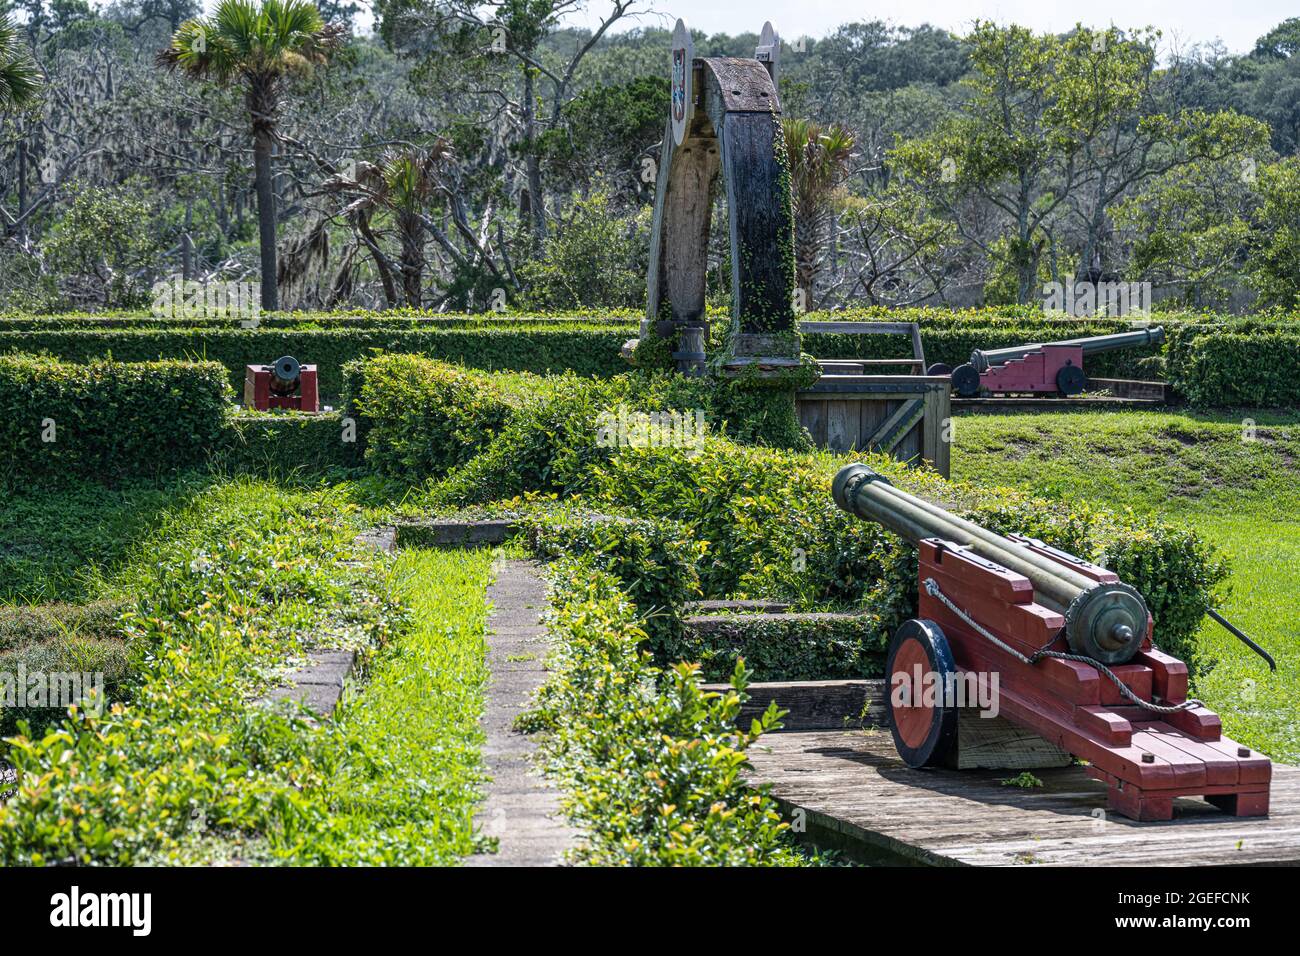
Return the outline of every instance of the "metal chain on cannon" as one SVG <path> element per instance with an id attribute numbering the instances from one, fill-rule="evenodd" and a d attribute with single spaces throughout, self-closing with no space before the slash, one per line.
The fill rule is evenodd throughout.
<path id="1" fill-rule="evenodd" d="M 980 635 L 1020 661 L 1031 666 L 1044 657 L 1084 663 L 1094 667 L 1114 683 L 1124 697 L 1143 709 L 1156 713 L 1168 714 L 1205 706 L 1199 699 L 1189 699 L 1177 705 L 1164 705 L 1142 700 L 1116 675 L 1104 664 L 1087 656 L 1051 650 L 1049 645 L 1039 649 L 1031 656 L 1026 656 L 997 637 L 951 600 L 941 589 L 935 579 L 929 577 L 923 582 L 927 593 L 936 598 Z"/>

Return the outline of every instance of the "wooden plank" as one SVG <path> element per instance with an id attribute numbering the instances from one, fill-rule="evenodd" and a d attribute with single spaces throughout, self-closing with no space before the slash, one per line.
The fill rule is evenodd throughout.
<path id="1" fill-rule="evenodd" d="M 823 399 L 801 395 L 796 395 L 796 402 L 800 423 L 808 430 L 814 444 L 818 447 L 826 447 L 827 440 L 826 427 L 826 406 L 827 402 Z"/>
<path id="2" fill-rule="evenodd" d="M 843 452 L 850 450 L 853 441 L 856 436 L 848 431 L 849 403 L 843 400 L 837 401 L 828 401 L 826 407 L 826 447 L 832 451 Z"/>
<path id="3" fill-rule="evenodd" d="M 802 333 L 823 334 L 910 334 L 917 324 L 905 322 L 860 322 L 838 321 L 800 321 L 800 329 Z"/>
<path id="4" fill-rule="evenodd" d="M 884 399 L 863 399 L 862 405 L 858 448 L 869 448 L 872 437 L 890 415 L 903 402 Z"/>
<path id="5" fill-rule="evenodd" d="M 950 390 L 931 390 L 926 395 L 926 421 L 922 451 L 922 455 L 940 475 L 946 478 L 950 477 L 952 433 Z"/>
<path id="6" fill-rule="evenodd" d="M 1231 817 L 1199 799 L 1176 798 L 1173 822 L 1138 823 L 1106 810 L 1106 787 L 1077 766 L 1034 770 L 1043 787 L 1022 788 L 1002 785 L 1009 773 L 995 770 L 910 769 L 899 759 L 887 730 L 786 732 L 767 736 L 748 752 L 753 769 L 747 778 L 754 785 L 768 785 L 787 817 L 798 808 L 814 841 L 829 843 L 836 838 L 865 858 L 882 855 L 936 865 L 995 865 L 1178 866 L 1300 864 L 1300 770 L 1275 765 L 1269 818 Z"/>
<path id="7" fill-rule="evenodd" d="M 956 769 L 1027 769 L 1070 766 L 1074 759 L 1068 752 L 999 716 L 982 717 L 977 710 L 968 707 L 958 710 L 958 740 Z"/>
<path id="8" fill-rule="evenodd" d="M 923 398 L 913 398 L 905 401 L 879 426 L 874 431 L 868 439 L 868 447 L 873 451 L 891 452 L 901 443 L 904 438 L 923 418 L 925 411 L 925 403 Z"/>

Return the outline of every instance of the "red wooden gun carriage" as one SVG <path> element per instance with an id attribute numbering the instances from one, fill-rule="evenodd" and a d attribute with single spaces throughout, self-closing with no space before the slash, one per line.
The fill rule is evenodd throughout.
<path id="1" fill-rule="evenodd" d="M 1027 537 L 998 535 L 898 489 L 864 464 L 843 467 L 834 481 L 833 497 L 843 510 L 879 523 L 917 546 L 919 559 L 918 617 L 903 624 L 890 644 L 886 672 L 892 688 L 928 673 L 936 686 L 951 688 L 964 676 L 996 674 L 1001 714 L 1085 762 L 1090 775 L 1107 784 L 1111 809 L 1137 820 L 1169 820 L 1175 797 L 1199 796 L 1237 817 L 1268 814 L 1271 760 L 1223 736 L 1219 716 L 1189 698 L 1187 665 L 1152 645 L 1152 618 L 1141 595 L 1111 572 Z M 899 753 L 911 767 L 950 763 L 957 740 L 958 704 L 950 694 L 890 695 L 890 724 Z"/>

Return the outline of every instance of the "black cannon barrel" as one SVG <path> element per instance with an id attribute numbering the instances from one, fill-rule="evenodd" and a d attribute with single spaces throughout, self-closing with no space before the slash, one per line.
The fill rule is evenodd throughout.
<path id="1" fill-rule="evenodd" d="M 301 366 L 297 359 L 289 355 L 278 358 L 271 368 L 271 378 L 270 387 L 272 392 L 278 395 L 291 395 L 297 387 L 301 374 Z"/>
<path id="2" fill-rule="evenodd" d="M 1065 615 L 1067 641 L 1074 652 L 1108 664 L 1127 662 L 1138 650 L 1147 630 L 1148 610 L 1138 591 L 1121 583 L 1103 585 L 1022 545 L 893 486 L 889 480 L 862 463 L 847 465 L 837 473 L 832 490 L 834 500 L 843 510 L 879 524 L 915 545 L 928 537 L 969 547 L 972 551 L 1030 579 L 1040 602 Z"/>
<path id="3" fill-rule="evenodd" d="M 1125 348 L 1162 343 L 1166 337 L 1162 326 L 1157 326 L 1127 332 L 1066 340 L 1045 344 L 1076 346 L 1082 348 L 1084 354 L 1088 355 Z M 975 350 L 971 352 L 970 364 L 981 373 L 993 367 L 1024 356 L 1043 347 L 1043 342 L 990 350 Z"/>

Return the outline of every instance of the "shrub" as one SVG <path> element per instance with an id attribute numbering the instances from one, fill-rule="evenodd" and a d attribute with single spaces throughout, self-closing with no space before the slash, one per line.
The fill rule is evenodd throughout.
<path id="1" fill-rule="evenodd" d="M 361 435 L 355 421 L 349 426 L 341 413 L 301 414 L 252 412 L 243 410 L 230 416 L 224 443 L 211 458 L 211 465 L 219 471 L 282 478 L 314 478 L 335 470 L 353 468 L 362 463 L 357 448 Z"/>
<path id="2" fill-rule="evenodd" d="M 575 854 L 580 861 L 598 865 L 673 866 L 785 865 L 802 862 L 771 799 L 746 787 L 741 775 L 747 764 L 745 753 L 764 733 L 779 726 L 780 713 L 774 704 L 746 730 L 736 726 L 749 675 L 738 665 L 727 693 L 704 692 L 698 666 L 683 663 L 665 671 L 655 666 L 642 646 L 647 638 L 615 577 L 585 562 L 567 561 L 552 567 L 556 591 L 549 622 L 555 641 L 548 680 L 541 689 L 528 724 L 551 731 L 543 744 L 549 768 L 560 781 L 564 813 L 583 830 L 583 840 Z"/>
<path id="3" fill-rule="evenodd" d="M 559 309 L 606 304 L 618 307 L 638 307 L 644 305 L 646 293 L 647 249 L 649 242 L 649 216 L 643 215 L 621 218 L 612 203 L 608 192 L 602 186 L 586 197 L 574 199 L 568 218 L 544 242 L 538 257 L 520 264 L 520 278 L 528 289 L 527 302 L 538 309 Z"/>
<path id="4" fill-rule="evenodd" d="M 545 392 L 523 397 L 507 425 L 483 452 L 452 472 L 432 493 L 431 503 L 440 506 L 465 506 L 506 499 L 528 492 L 571 492 L 580 485 L 592 461 L 607 455 L 610 450 L 599 445 L 598 424 L 601 412 L 609 407 L 612 394 L 605 384 L 563 375 L 552 381 Z"/>
<path id="5" fill-rule="evenodd" d="M 0 356 L 0 480 L 54 480 L 78 477 L 111 480 L 132 475 L 155 475 L 202 463 L 223 436 L 229 391 L 224 370 L 217 363 L 169 361 L 124 364 L 105 360 L 79 366 L 39 356 Z"/>
<path id="6" fill-rule="evenodd" d="M 629 327 L 588 323 L 537 323 L 481 322 L 473 326 L 448 328 L 352 327 L 312 328 L 309 322 L 290 327 L 236 328 L 228 322 L 222 327 L 150 327 L 0 331 L 0 352 L 47 352 L 66 361 L 85 361 L 110 356 L 127 361 L 199 357 L 222 363 L 232 386 L 242 388 L 246 365 L 270 363 L 283 354 L 292 354 L 302 362 L 317 364 L 321 397 L 336 398 L 343 393 L 342 367 L 350 361 L 383 352 L 418 354 L 483 370 L 515 370 L 542 373 L 572 370 L 580 374 L 610 376 L 628 368 L 618 352 L 629 336 Z"/>
<path id="7" fill-rule="evenodd" d="M 1179 368 L 1179 388 L 1192 404 L 1205 407 L 1300 407 L 1300 333 L 1273 333 L 1200 335 L 1192 340 L 1187 350 L 1185 364 Z"/>
<path id="8" fill-rule="evenodd" d="M 699 616 L 690 622 L 676 659 L 698 662 L 705 681 L 725 681 L 741 662 L 753 679 L 763 681 L 854 679 L 881 676 L 883 660 L 876 647 L 880 621 L 872 615 L 808 614 L 798 615 L 730 614 Z"/>
<path id="9" fill-rule="evenodd" d="M 349 376 L 359 374 L 359 390 L 348 398 L 349 410 L 355 409 L 358 427 L 366 433 L 365 459 L 375 470 L 389 477 L 414 478 L 439 477 L 471 458 L 502 428 L 511 409 L 489 378 L 437 361 L 413 355 L 385 355 L 362 363 L 358 371 L 349 370 Z"/>
<path id="10" fill-rule="evenodd" d="M 566 513 L 532 516 L 523 525 L 530 548 L 542 558 L 555 559 L 568 555 L 587 558 L 593 566 L 617 578 L 623 592 L 638 606 L 656 661 L 663 665 L 683 659 L 687 645 L 682 644 L 681 617 L 685 603 L 701 596 L 696 564 L 703 549 L 688 536 L 684 528 L 675 522 Z"/>

